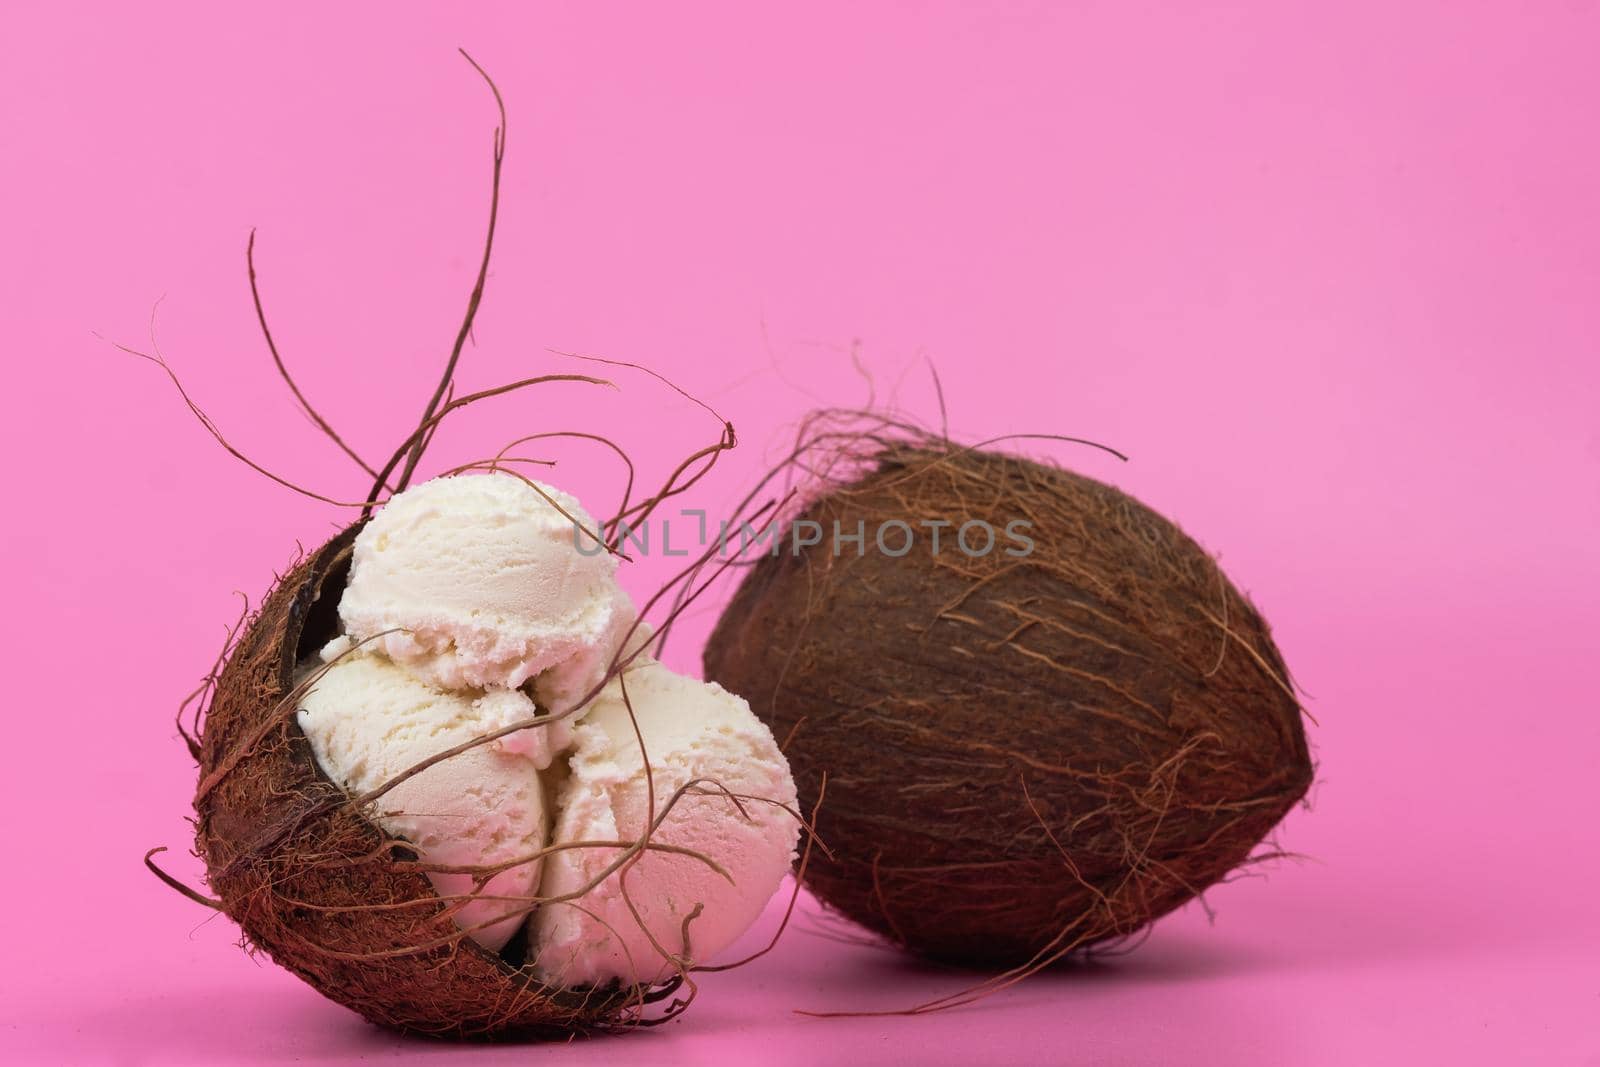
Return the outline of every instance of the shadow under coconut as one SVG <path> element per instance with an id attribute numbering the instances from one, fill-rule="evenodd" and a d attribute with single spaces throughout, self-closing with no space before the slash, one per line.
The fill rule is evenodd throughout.
<path id="1" fill-rule="evenodd" d="M 1220 936 L 1211 929 L 1202 909 L 1194 904 L 1120 942 L 1112 942 L 1062 958 L 1018 985 L 1050 976 L 1062 981 L 1088 979 L 1104 982 L 1135 978 L 1142 980 L 1192 980 L 1271 970 L 1281 966 L 1300 966 L 1305 960 L 1304 946 L 1284 945 L 1280 951 L 1237 937 Z M 995 969 L 932 960 L 912 954 L 821 906 L 808 894 L 809 909 L 795 923 L 790 936 L 842 946 L 844 951 L 860 953 L 860 966 L 882 978 L 894 975 L 934 977 L 973 986 L 996 976 Z"/>
<path id="2" fill-rule="evenodd" d="M 1131 941 L 1127 946 L 1071 956 L 1004 988 L 984 1002 L 991 1003 L 999 997 L 1026 999 L 1037 988 L 1054 997 L 1061 987 L 1080 983 L 1181 982 L 1232 976 L 1292 965 L 1292 960 L 1250 945 L 1217 943 L 1221 940 L 1183 932 L 1164 937 L 1159 932 Z M 881 999 L 883 989 L 938 988 L 950 994 L 995 979 L 995 970 L 934 961 L 916 957 L 888 943 L 871 944 L 821 928 L 795 931 L 798 937 L 817 937 L 850 945 L 856 954 L 848 976 L 840 976 L 835 988 L 847 1002 L 854 992 L 873 993 L 873 1000 Z"/>
<path id="3" fill-rule="evenodd" d="M 787 1006 L 758 1020 L 773 1031 L 774 1047 L 789 1039 L 804 1055 L 774 1062 L 849 1062 L 871 1049 L 865 1062 L 916 1063 L 920 1065 L 1022 1062 L 1170 1062 L 1175 1035 L 1182 1035 L 1188 1063 L 1296 1062 L 1303 1039 L 1290 1018 L 1261 1012 L 1253 982 L 1234 980 L 1237 972 L 1279 966 L 1278 959 L 1248 950 L 1216 952 L 1200 938 L 1177 937 L 1165 948 L 1150 944 L 1127 956 L 1069 960 L 972 1004 L 929 1014 L 901 1014 L 917 1005 L 977 986 L 993 973 L 922 960 L 889 945 L 869 943 L 838 920 L 808 908 L 762 973 Z M 710 1011 L 684 1028 L 708 1034 L 734 1031 L 739 1023 L 722 998 L 706 998 Z M 848 1013 L 824 1018 L 807 1017 L 810 1011 Z"/>
<path id="4" fill-rule="evenodd" d="M 1310 971 L 1358 973 L 1366 969 L 1392 967 L 1396 958 L 1447 960 L 1480 947 L 1495 935 L 1484 916 L 1510 904 L 1482 894 L 1453 901 L 1423 901 L 1412 888 L 1381 879 L 1347 878 L 1309 893 L 1237 902 L 1238 910 L 1254 917 L 1248 924 L 1228 921 L 1236 902 L 1225 902 L 1213 928 L 1204 909 L 1193 903 L 1124 943 L 1070 956 L 983 999 L 965 1011 L 1059 999 L 1063 995 L 1155 985 L 1188 985 L 1197 990 L 1220 981 L 1302 975 Z M 812 909 L 795 923 L 789 937 L 812 944 L 811 953 L 833 955 L 823 1002 L 803 1006 L 820 1011 L 851 1010 L 878 1012 L 912 1008 L 924 1000 L 976 989 L 995 977 L 995 971 L 933 961 L 912 955 L 808 900 Z M 805 958 L 798 953 L 786 963 L 805 967 Z"/>

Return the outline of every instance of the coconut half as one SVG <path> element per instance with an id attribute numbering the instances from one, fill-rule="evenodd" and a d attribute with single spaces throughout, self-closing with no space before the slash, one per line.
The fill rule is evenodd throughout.
<path id="1" fill-rule="evenodd" d="M 318 768 L 308 741 L 296 723 L 293 676 L 297 665 L 335 635 L 357 525 L 347 529 L 285 573 L 241 634 L 218 679 L 200 736 L 197 846 L 222 909 L 241 926 L 249 943 L 329 997 L 377 1024 L 439 1036 L 474 1037 L 514 1034 L 552 1038 L 637 1024 L 644 1004 L 657 997 L 640 989 L 575 990 L 546 987 L 516 958 L 490 952 L 462 933 L 425 875 L 410 866 L 417 859 L 406 843 L 380 832 Z"/>

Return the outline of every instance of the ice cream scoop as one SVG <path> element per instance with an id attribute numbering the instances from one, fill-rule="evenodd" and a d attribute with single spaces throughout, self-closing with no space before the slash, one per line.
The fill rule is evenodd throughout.
<path id="1" fill-rule="evenodd" d="M 534 716 L 533 702 L 515 690 L 489 696 L 439 690 L 379 655 L 357 652 L 326 666 L 300 700 L 297 719 L 323 772 L 352 797 L 367 794 L 424 760 L 508 723 L 507 716 Z M 523 738 L 524 749 L 490 742 L 453 755 L 400 782 L 370 803 L 369 816 L 386 832 L 412 844 L 423 862 L 452 866 L 495 865 L 532 854 L 547 842 L 549 818 L 535 757 L 526 750 L 548 748 L 534 738 Z M 429 873 L 440 896 L 471 895 L 452 916 L 479 943 L 495 951 L 504 946 L 524 923 L 539 882 L 540 862 L 521 863 L 493 876 L 476 894 L 471 873 Z M 537 727 L 507 736 L 534 735 L 549 727 Z M 506 708 L 504 702 L 521 698 L 523 709 Z"/>
<path id="2" fill-rule="evenodd" d="M 594 540 L 595 522 L 571 495 L 510 473 L 446 477 L 414 486 L 390 499 L 354 539 L 351 571 L 337 611 L 344 630 L 322 649 L 327 667 L 300 701 L 299 722 L 325 775 L 358 797 L 462 742 L 504 733 L 407 777 L 371 803 L 370 816 L 384 831 L 412 843 L 425 862 L 482 869 L 552 848 L 541 861 L 516 864 L 476 889 L 471 873 L 435 872 L 430 875 L 441 896 L 470 895 L 453 916 L 478 942 L 498 951 L 526 921 L 530 960 L 544 981 L 563 986 L 656 981 L 674 973 L 680 961 L 705 962 L 753 923 L 790 866 L 799 832 L 792 776 L 771 734 L 742 700 L 716 685 L 677 675 L 647 655 L 650 633 L 615 580 L 615 558 Z M 675 849 L 631 849 L 648 832 L 651 844 Z M 605 681 L 613 665 L 626 671 Z"/>
<path id="3" fill-rule="evenodd" d="M 545 902 L 531 921 L 535 967 L 544 980 L 559 985 L 598 985 L 614 980 L 645 983 L 673 974 L 672 955 L 703 963 L 725 948 L 754 922 L 790 867 L 799 833 L 791 771 L 772 735 L 741 699 L 716 685 L 676 674 L 659 663 L 642 657 L 601 692 L 579 722 L 566 780 L 559 790 L 554 842 L 567 847 L 548 857 L 539 891 Z M 699 853 L 704 858 L 673 852 L 645 851 L 628 867 L 599 879 L 624 850 L 584 842 L 634 842 L 665 812 L 649 839 Z M 688 784 L 691 790 L 666 811 L 674 792 Z"/>
<path id="4" fill-rule="evenodd" d="M 598 526 L 576 499 L 554 488 L 505 471 L 438 478 L 412 487 L 389 500 L 356 537 L 349 581 L 338 610 L 346 635 L 356 641 L 369 640 L 388 657 L 426 681 L 445 689 L 517 688 L 530 680 L 550 710 L 564 711 L 600 681 L 616 647 L 635 619 L 634 606 L 615 580 L 616 559 L 593 539 Z"/>

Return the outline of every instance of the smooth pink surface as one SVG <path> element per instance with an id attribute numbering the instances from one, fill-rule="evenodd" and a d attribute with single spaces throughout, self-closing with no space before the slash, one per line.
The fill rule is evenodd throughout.
<path id="1" fill-rule="evenodd" d="M 1600 1063 L 1600 834 L 1596 828 L 1600 349 L 1600 10 L 1572 1 L 1537 5 L 1400 4 L 1034 5 L 797 8 L 549 5 L 8 5 L 0 29 L 0 337 L 6 346 L 5 701 L 2 1059 L 130 1063 L 469 1056 L 476 1062 Z M 834 939 L 809 909 L 775 954 L 740 972 L 708 977 L 694 1011 L 663 1031 L 554 1049 L 461 1050 L 384 1035 L 233 944 L 237 931 L 159 885 L 138 866 L 145 847 L 169 844 L 185 877 L 191 768 L 169 719 L 208 662 L 239 603 L 342 515 L 255 476 L 206 439 L 158 372 L 93 335 L 142 346 L 157 298 L 159 343 L 197 400 L 250 455 L 329 494 L 360 496 L 364 482 L 307 424 L 274 378 L 249 307 L 242 252 L 251 226 L 278 340 L 310 397 L 369 455 L 389 447 L 417 417 L 458 320 L 483 228 L 492 109 L 456 44 L 497 75 L 512 112 L 503 230 L 463 387 L 576 366 L 546 345 L 649 363 L 734 420 L 745 444 L 688 503 L 719 513 L 751 482 L 812 403 L 865 403 L 852 345 L 882 401 L 937 419 L 927 363 L 937 366 L 958 437 L 1039 430 L 1093 437 L 1128 451 L 1131 463 L 1064 446 L 1043 451 L 1136 493 L 1211 546 L 1269 616 L 1318 720 L 1315 808 L 1290 815 L 1281 844 L 1310 858 L 1211 892 L 1215 924 L 1191 906 L 1128 958 L 1048 974 L 972 1008 L 928 1018 L 804 1019 L 791 1008 L 901 1008 L 973 980 Z M 471 458 L 517 434 L 573 426 L 613 429 L 655 478 L 717 429 L 710 418 L 641 374 L 619 372 L 620 394 L 560 386 L 487 405 L 440 435 L 429 470 Z M 615 461 L 572 446 L 552 477 L 600 509 L 619 486 Z M 692 666 L 716 605 L 706 604 L 671 657 Z M 627 575 L 637 594 L 661 575 L 652 563 Z"/>

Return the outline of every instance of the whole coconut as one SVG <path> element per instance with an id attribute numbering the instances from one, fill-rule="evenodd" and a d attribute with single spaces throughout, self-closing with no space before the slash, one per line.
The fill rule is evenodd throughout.
<path id="1" fill-rule="evenodd" d="M 938 437 L 877 443 L 864 471 L 824 488 L 746 576 L 706 646 L 706 676 L 745 696 L 782 741 L 807 809 L 828 777 L 815 831 L 830 850 L 813 858 L 805 882 L 823 902 L 862 925 L 928 957 L 986 966 L 1037 967 L 1076 949 L 1132 933 L 1199 894 L 1243 863 L 1309 786 L 1314 776 L 1297 700 L 1265 622 L 1202 548 L 1171 523 L 1127 495 L 1095 480 L 1016 456 L 950 446 Z"/>
<path id="2" fill-rule="evenodd" d="M 200 784 L 196 796 L 197 846 L 223 910 L 240 925 L 251 944 L 328 996 L 378 1024 L 441 1036 L 476 1037 L 511 1033 L 555 1037 L 627 1025 L 654 995 L 638 989 L 589 992 L 546 988 L 513 960 L 491 952 L 463 934 L 404 843 L 379 831 L 321 771 L 295 717 L 294 667 L 336 633 L 337 605 L 348 575 L 355 525 L 284 574 L 238 639 L 217 681 L 199 739 Z"/>

